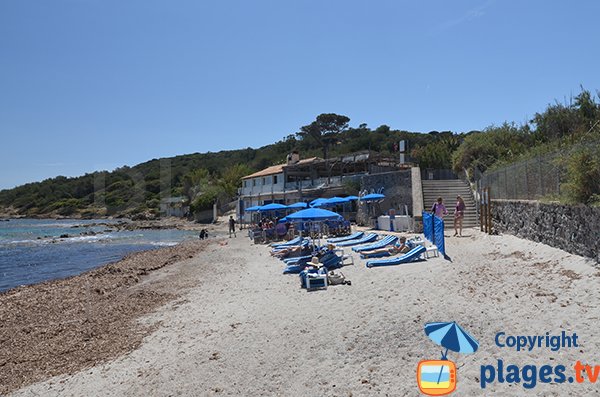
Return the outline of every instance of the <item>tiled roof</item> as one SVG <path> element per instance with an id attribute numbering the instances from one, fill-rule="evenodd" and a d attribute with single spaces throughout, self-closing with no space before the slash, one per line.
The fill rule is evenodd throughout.
<path id="1" fill-rule="evenodd" d="M 286 164 L 280 164 L 278 165 L 271 166 L 262 170 L 249 175 L 243 177 L 242 179 L 247 179 L 266 176 L 281 173 L 283 172 L 283 168 L 287 166 Z M 313 157 L 311 158 L 303 159 L 291 165 L 300 165 L 310 163 L 321 159 L 318 157 Z"/>
<path id="2" fill-rule="evenodd" d="M 262 170 L 249 175 L 243 177 L 242 179 L 246 179 L 265 176 L 269 175 L 276 174 L 283 172 L 283 164 L 279 164 L 281 165 L 276 165 L 268 167 Z"/>

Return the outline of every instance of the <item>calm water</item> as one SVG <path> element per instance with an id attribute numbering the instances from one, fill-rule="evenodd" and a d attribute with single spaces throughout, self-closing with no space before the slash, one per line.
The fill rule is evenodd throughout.
<path id="1" fill-rule="evenodd" d="M 128 253 L 173 245 L 185 239 L 197 238 L 197 232 L 174 230 L 152 230 L 118 231 L 112 229 L 107 223 L 114 223 L 118 221 L 102 220 L 51 220 L 17 219 L 19 220 L 0 221 L 0 291 L 23 285 L 75 275 L 87 270 L 121 259 Z M 67 233 L 69 238 L 58 238 Z M 91 232 L 99 233 L 95 235 L 85 235 Z M 96 223 L 103 223 L 103 225 L 92 225 Z"/>

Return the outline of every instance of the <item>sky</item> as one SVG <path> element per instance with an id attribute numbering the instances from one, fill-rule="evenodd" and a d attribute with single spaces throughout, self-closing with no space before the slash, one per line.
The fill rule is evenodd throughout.
<path id="1" fill-rule="evenodd" d="M 173 155 L 261 146 L 283 139 L 325 112 L 348 115 L 352 127 L 365 122 L 372 129 L 384 124 L 396 129 L 422 132 L 439 131 L 467 132 L 507 121 L 523 123 L 554 101 L 562 102 L 580 92 L 581 86 L 595 93 L 600 87 L 597 17 L 600 13 L 600 2 L 594 0 L 566 2 L 499 0 L 468 1 L 340 0 L 206 0 L 0 0 L 0 189 L 59 175 L 74 176 Z"/>

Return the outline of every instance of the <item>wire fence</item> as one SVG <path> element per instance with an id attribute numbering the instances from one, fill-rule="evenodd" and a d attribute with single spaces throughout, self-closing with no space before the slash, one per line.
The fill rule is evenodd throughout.
<path id="1" fill-rule="evenodd" d="M 563 166 L 559 164 L 559 153 L 550 153 L 529 159 L 511 164 L 495 170 L 484 173 L 479 181 L 479 188 L 490 188 L 492 196 L 496 199 L 527 200 L 538 200 L 542 198 L 557 197 L 561 195 L 561 186 L 564 182 L 565 174 L 565 170 Z"/>

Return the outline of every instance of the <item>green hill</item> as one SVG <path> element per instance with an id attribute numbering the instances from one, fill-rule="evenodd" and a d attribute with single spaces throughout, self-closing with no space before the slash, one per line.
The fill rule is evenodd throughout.
<path id="1" fill-rule="evenodd" d="M 13 213 L 29 216 L 134 216 L 141 213 L 157 214 L 161 197 L 186 196 L 192 204 L 192 211 L 198 211 L 210 208 L 216 199 L 224 203 L 234 199 L 242 176 L 274 164 L 282 163 L 291 151 L 298 150 L 303 158 L 315 156 L 333 156 L 367 149 L 384 153 L 393 153 L 399 140 L 407 140 L 410 150 L 411 160 L 423 168 L 453 169 L 457 172 L 465 171 L 472 177 L 476 169 L 480 172 L 539 153 L 561 150 L 565 153 L 562 160 L 570 181 L 563 197 L 565 201 L 592 204 L 600 202 L 600 106 L 591 92 L 583 90 L 566 104 L 556 103 L 548 105 L 544 112 L 538 113 L 528 122 L 522 125 L 506 123 L 500 126 L 491 126 L 483 130 L 456 134 L 449 131 L 422 133 L 394 130 L 384 124 L 373 130 L 362 124 L 355 128 L 348 127 L 349 117 L 333 114 L 321 114 L 310 124 L 300 127 L 298 133 L 288 136 L 276 143 L 258 148 L 249 148 L 211 153 L 197 153 L 153 160 L 130 167 L 125 166 L 110 172 L 104 171 L 71 178 L 61 176 L 0 191 L 0 206 Z"/>
<path id="2" fill-rule="evenodd" d="M 97 172 L 71 178 L 61 176 L 0 191 L 0 205 L 19 215 L 34 216 L 81 216 L 88 217 L 112 215 L 117 216 L 133 216 L 140 213 L 157 214 L 161 196 L 186 196 L 193 201 L 195 210 L 209 209 L 216 198 L 224 202 L 234 199 L 241 176 L 274 164 L 282 163 L 292 150 L 298 150 L 303 158 L 323 155 L 322 142 L 300 134 L 288 136 L 276 143 L 258 148 L 249 148 L 208 153 L 197 153 L 152 160 L 130 167 L 126 166 L 110 171 Z M 357 128 L 345 128 L 340 131 L 323 134 L 336 139 L 330 145 L 328 154 L 332 156 L 367 149 L 384 152 L 392 152 L 399 140 L 405 139 L 417 152 L 431 144 L 454 136 L 449 132 L 423 134 L 396 130 L 383 126 L 373 130 L 362 125 Z M 435 166 L 450 167 L 450 151 L 442 158 L 422 159 L 423 164 L 430 162 Z"/>

